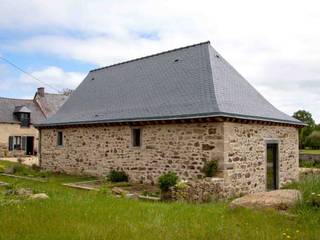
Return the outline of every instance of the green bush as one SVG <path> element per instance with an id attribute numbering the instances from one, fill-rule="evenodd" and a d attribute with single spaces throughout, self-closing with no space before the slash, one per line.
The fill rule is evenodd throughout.
<path id="1" fill-rule="evenodd" d="M 205 175 L 207 177 L 212 177 L 217 173 L 218 169 L 218 161 L 214 160 L 208 162 L 205 162 L 203 169 L 202 170 L 202 171 Z"/>
<path id="2" fill-rule="evenodd" d="M 320 149 L 320 131 L 313 131 L 306 139 L 306 144 L 304 144 L 308 147 L 311 147 L 313 149 Z"/>
<path id="3" fill-rule="evenodd" d="M 128 182 L 128 176 L 125 172 L 121 170 L 122 171 L 115 170 L 111 170 L 107 176 L 107 180 L 111 182 Z"/>
<path id="4" fill-rule="evenodd" d="M 178 176 L 174 172 L 170 172 L 168 173 L 163 175 L 159 177 L 158 182 L 159 182 L 159 186 L 162 192 L 167 192 L 170 188 L 171 187 L 176 185 L 178 180 Z"/>

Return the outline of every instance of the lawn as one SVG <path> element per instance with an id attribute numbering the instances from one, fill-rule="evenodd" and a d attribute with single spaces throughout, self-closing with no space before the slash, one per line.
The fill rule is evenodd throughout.
<path id="1" fill-rule="evenodd" d="M 287 215 L 272 211 L 255 211 L 244 209 L 229 210 L 227 203 L 212 203 L 199 205 L 183 203 L 154 203 L 114 197 L 107 191 L 87 191 L 63 187 L 61 183 L 78 181 L 83 178 L 60 175 L 49 175 L 49 181 L 45 183 L 16 179 L 0 176 L 0 181 L 12 182 L 17 187 L 29 187 L 38 192 L 45 192 L 50 196 L 50 200 L 24 200 L 19 203 L 7 204 L 1 204 L 6 202 L 6 196 L 0 195 L 0 239 L 80 239 L 192 239 L 319 239 L 320 231 L 320 210 L 304 203 L 300 204 Z M 320 193 L 320 177 L 311 177 L 300 183 L 295 183 L 288 187 L 302 189 L 306 198 L 313 192 Z M 9 164 L 0 162 L 0 166 Z"/>
<path id="2" fill-rule="evenodd" d="M 305 149 L 301 149 L 300 152 L 300 154 L 311 154 L 320 155 L 320 150 Z"/>

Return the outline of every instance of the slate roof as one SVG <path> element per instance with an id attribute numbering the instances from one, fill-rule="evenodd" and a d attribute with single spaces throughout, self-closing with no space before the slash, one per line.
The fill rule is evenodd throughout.
<path id="1" fill-rule="evenodd" d="M 68 96 L 61 94 L 44 93 L 44 96 L 39 96 L 41 95 L 36 94 L 34 99 L 20 99 L 4 98 L 0 97 L 0 123 L 21 123 L 14 114 L 18 112 L 30 113 L 31 119 L 31 124 L 38 124 L 45 121 L 49 117 L 53 115 L 64 103 L 68 98 Z"/>
<path id="2" fill-rule="evenodd" d="M 45 117 L 39 108 L 33 101 L 34 100 L 15 99 L 7 98 L 1 98 L 0 96 L 0 123 L 20 123 L 20 121 L 15 117 L 14 112 L 24 107 L 30 110 L 31 114 L 30 113 L 31 119 L 31 123 L 34 124 L 38 123 L 45 120 Z"/>
<path id="3" fill-rule="evenodd" d="M 14 113 L 31 113 L 31 110 L 27 107 L 24 105 L 20 106 L 16 106 L 14 110 Z"/>
<path id="4" fill-rule="evenodd" d="M 283 113 L 275 108 L 250 85 L 218 52 L 213 49 L 209 42 L 197 44 L 129 61 L 90 71 L 83 81 L 56 114 L 37 126 L 54 126 L 108 122 L 124 122 L 169 119 L 178 119 L 204 117 L 227 116 L 248 119 L 262 120 L 301 125 L 301 122 Z"/>
<path id="5" fill-rule="evenodd" d="M 35 99 L 38 103 L 41 108 L 42 112 L 44 113 L 47 118 L 51 117 L 53 114 L 57 112 L 57 111 L 64 103 L 68 98 L 68 96 L 61 94 L 45 93 L 43 97 L 38 95 L 38 96 L 35 97 Z"/>

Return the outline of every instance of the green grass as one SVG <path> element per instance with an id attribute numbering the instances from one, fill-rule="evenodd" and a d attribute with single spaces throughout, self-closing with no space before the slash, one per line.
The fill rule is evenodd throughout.
<path id="1" fill-rule="evenodd" d="M 320 211 L 302 204 L 292 211 L 298 215 L 295 217 L 289 216 L 273 211 L 255 211 L 244 209 L 229 210 L 227 203 L 212 203 L 199 205 L 182 203 L 153 203 L 127 199 L 116 198 L 105 192 L 91 192 L 63 187 L 60 183 L 78 181 L 84 178 L 61 175 L 57 176 L 51 175 L 48 183 L 42 183 L 16 179 L 0 176 L 0 181 L 12 182 L 16 187 L 28 187 L 33 189 L 37 192 L 45 192 L 50 196 L 50 200 L 40 201 L 25 200 L 17 204 L 5 205 L 0 205 L 0 239 L 10 240 L 15 239 L 122 239 L 237 239 L 288 239 L 284 233 L 290 235 L 290 239 L 317 239 L 320 235 Z M 320 181 L 318 177 L 316 179 L 293 184 L 289 187 L 307 189 L 305 195 L 307 198 L 309 192 L 320 188 Z"/>
<path id="2" fill-rule="evenodd" d="M 306 149 L 300 149 L 300 153 L 303 154 L 312 154 L 319 155 L 320 154 L 320 150 L 316 150 Z"/>
<path id="3" fill-rule="evenodd" d="M 300 161 L 299 163 L 299 167 L 306 168 L 320 168 L 320 163 L 316 162 L 304 161 Z"/>

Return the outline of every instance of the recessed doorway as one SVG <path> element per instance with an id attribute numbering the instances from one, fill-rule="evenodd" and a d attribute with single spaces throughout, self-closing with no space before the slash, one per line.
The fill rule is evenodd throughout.
<path id="1" fill-rule="evenodd" d="M 279 182 L 278 177 L 279 176 L 278 171 L 279 166 L 278 162 L 278 143 L 267 143 L 267 150 L 266 148 L 267 156 L 267 168 L 266 175 L 267 189 L 268 191 L 278 189 Z"/>

